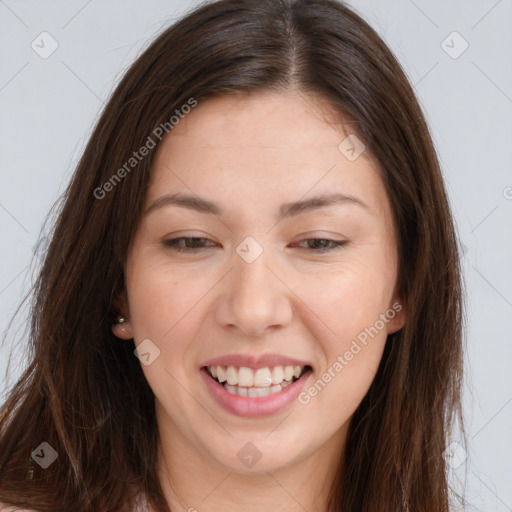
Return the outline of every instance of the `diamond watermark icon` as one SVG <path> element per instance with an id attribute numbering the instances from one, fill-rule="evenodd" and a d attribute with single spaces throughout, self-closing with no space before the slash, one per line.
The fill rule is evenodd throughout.
<path id="1" fill-rule="evenodd" d="M 243 258 L 247 263 L 251 263 L 255 261 L 263 252 L 263 248 L 252 236 L 248 236 L 237 246 L 236 250 L 237 254 Z"/>
<path id="2" fill-rule="evenodd" d="M 58 49 L 59 45 L 57 41 L 47 32 L 43 31 L 33 40 L 31 44 L 31 48 L 43 59 L 47 59 Z"/>
<path id="3" fill-rule="evenodd" d="M 57 458 L 58 454 L 49 443 L 43 441 L 31 454 L 32 459 L 40 465 L 44 469 L 48 468 Z"/>
<path id="4" fill-rule="evenodd" d="M 153 343 L 150 339 L 144 339 L 137 347 L 134 351 L 134 353 L 139 360 L 146 366 L 150 365 L 159 357 L 161 352 L 157 345 Z"/>
<path id="5" fill-rule="evenodd" d="M 246 467 L 251 468 L 262 458 L 262 454 L 260 450 L 252 443 L 248 442 L 238 451 L 237 456 L 238 458 Z"/>
<path id="6" fill-rule="evenodd" d="M 462 35 L 456 31 L 452 31 L 441 43 L 441 48 L 453 59 L 457 59 L 467 50 L 469 46 L 468 42 L 464 39 Z"/>
<path id="7" fill-rule="evenodd" d="M 354 134 L 350 134 L 339 144 L 338 148 L 341 154 L 343 154 L 348 160 L 352 162 L 356 160 L 365 150 L 365 146 L 363 142 Z"/>

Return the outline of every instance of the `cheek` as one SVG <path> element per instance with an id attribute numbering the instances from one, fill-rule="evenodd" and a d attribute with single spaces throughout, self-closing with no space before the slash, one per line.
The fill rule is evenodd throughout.
<path id="1" fill-rule="evenodd" d="M 197 332 L 202 324 L 199 317 L 205 314 L 202 300 L 213 283 L 208 283 L 207 277 L 192 277 L 174 270 L 170 271 L 165 264 L 154 263 L 144 266 L 140 260 L 127 275 L 126 283 L 133 326 L 135 343 L 137 347 L 147 338 L 158 348 L 159 354 L 150 365 L 140 364 L 146 379 L 158 401 L 165 405 L 166 410 L 184 410 L 191 405 L 189 396 L 183 392 L 181 383 L 186 382 L 196 370 L 193 364 L 197 359 L 192 353 L 196 348 L 191 340 L 197 339 Z"/>
<path id="2" fill-rule="evenodd" d="M 166 265 L 159 262 L 155 262 L 150 265 L 143 265 L 135 266 L 127 277 L 127 288 L 134 327 L 139 334 L 136 338 L 151 333 L 161 338 L 169 336 L 182 325 L 186 325 L 188 317 L 193 317 L 195 308 L 205 296 L 214 283 L 208 273 L 194 272 L 191 276 L 189 271 L 181 271 L 179 267 L 171 269 Z"/>
<path id="3" fill-rule="evenodd" d="M 214 284 L 214 280 L 205 272 L 201 277 L 188 275 L 175 269 L 171 272 L 164 264 L 154 264 L 133 266 L 127 274 L 126 284 L 135 343 L 137 347 L 144 340 L 149 339 L 158 348 L 159 356 L 149 365 L 142 365 L 142 369 L 155 395 L 164 401 L 170 400 L 174 403 L 179 394 L 179 386 L 176 382 L 183 382 L 196 370 L 193 364 L 197 359 L 192 352 L 198 348 L 190 341 L 196 339 L 202 324 L 201 319 L 205 314 L 205 296 Z"/>
<path id="4" fill-rule="evenodd" d="M 311 382 L 301 395 L 301 404 L 309 404 L 321 420 L 312 425 L 312 429 L 317 429 L 317 435 L 322 435 L 322 430 L 326 424 L 334 426 L 343 424 L 352 416 L 368 391 L 374 379 L 380 363 L 387 339 L 385 322 L 378 320 L 380 312 L 376 309 L 373 316 L 365 307 L 363 314 L 348 306 L 337 309 L 338 317 L 333 316 L 330 325 L 336 332 L 336 338 L 318 338 L 322 346 L 324 363 L 318 370 Z"/>
<path id="5" fill-rule="evenodd" d="M 304 310 L 309 308 L 311 317 L 321 321 L 323 335 L 317 338 L 329 340 L 328 352 L 340 352 L 355 338 L 373 325 L 388 310 L 395 282 L 393 267 L 386 259 L 372 251 L 368 250 L 366 255 L 362 250 L 349 256 L 340 264 L 331 266 L 327 272 L 323 270 L 315 273 L 310 273 L 308 279 L 297 279 L 294 288 L 305 304 Z"/>

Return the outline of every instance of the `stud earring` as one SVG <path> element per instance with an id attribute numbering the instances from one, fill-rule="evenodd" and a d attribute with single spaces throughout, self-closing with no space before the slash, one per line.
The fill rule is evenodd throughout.
<path id="1" fill-rule="evenodd" d="M 129 322 L 129 319 L 120 315 L 118 315 L 115 322 L 112 326 L 112 331 L 116 337 L 123 339 L 132 339 L 131 333 L 131 329 L 127 325 L 125 326 L 126 323 Z"/>

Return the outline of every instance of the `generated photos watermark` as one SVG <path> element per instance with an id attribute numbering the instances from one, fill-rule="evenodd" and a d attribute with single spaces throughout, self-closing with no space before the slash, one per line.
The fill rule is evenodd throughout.
<path id="1" fill-rule="evenodd" d="M 175 114 L 170 117 L 169 121 L 162 123 L 153 130 L 151 134 L 147 137 L 146 141 L 138 150 L 133 152 L 131 157 L 106 181 L 100 186 L 94 189 L 93 194 L 95 198 L 100 200 L 106 197 L 107 193 L 113 190 L 117 184 L 118 184 L 153 150 L 166 134 L 167 134 L 199 103 L 192 96 L 180 108 L 175 110 Z"/>
<path id="2" fill-rule="evenodd" d="M 395 302 L 385 313 L 380 314 L 379 319 L 371 326 L 366 328 L 357 335 L 357 339 L 352 341 L 350 348 L 337 357 L 336 361 L 307 389 L 301 392 L 298 397 L 299 403 L 306 405 L 325 388 L 327 384 L 333 380 L 349 363 L 363 348 L 361 345 L 366 346 L 370 338 L 373 339 L 404 307 L 399 302 Z"/>

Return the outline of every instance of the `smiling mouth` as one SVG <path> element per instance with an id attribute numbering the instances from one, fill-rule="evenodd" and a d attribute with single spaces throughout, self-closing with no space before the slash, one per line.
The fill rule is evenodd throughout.
<path id="1" fill-rule="evenodd" d="M 256 397 L 261 397 L 280 392 L 297 380 L 312 371 L 312 367 L 308 365 L 304 366 L 282 366 L 266 367 L 255 369 L 246 367 L 226 366 L 221 366 L 220 365 L 203 367 L 208 375 L 223 387 L 228 392 L 234 395 L 251 398 Z"/>

